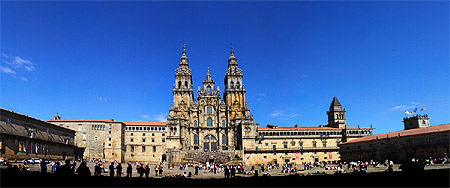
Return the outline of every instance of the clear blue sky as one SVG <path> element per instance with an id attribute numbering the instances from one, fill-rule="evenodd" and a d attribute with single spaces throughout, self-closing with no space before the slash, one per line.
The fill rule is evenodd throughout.
<path id="1" fill-rule="evenodd" d="M 208 65 L 217 85 L 223 90 L 223 81 L 232 42 L 239 66 L 244 72 L 244 83 L 247 91 L 246 99 L 256 122 L 263 126 L 270 124 L 282 126 L 316 126 L 327 123 L 326 111 L 335 95 L 347 111 L 346 117 L 348 126 L 374 126 L 374 133 L 390 132 L 403 129 L 402 118 L 407 116 L 404 111 L 425 107 L 432 125 L 450 123 L 449 98 L 449 1 L 359 2 L 355 1 L 339 2 L 138 2 L 10 2 L 1 1 L 1 107 L 44 120 L 49 120 L 58 112 L 63 119 L 114 119 L 122 121 L 155 121 L 164 120 L 172 101 L 172 89 L 174 82 L 174 72 L 178 65 L 184 41 L 193 74 L 194 89 L 200 86 L 205 77 Z"/>

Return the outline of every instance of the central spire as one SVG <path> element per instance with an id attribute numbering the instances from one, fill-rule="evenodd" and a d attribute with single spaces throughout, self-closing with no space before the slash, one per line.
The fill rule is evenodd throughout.
<path id="1" fill-rule="evenodd" d="M 209 69 L 209 66 L 208 66 L 206 78 L 207 81 L 211 81 L 211 77 Z"/>
<path id="2" fill-rule="evenodd" d="M 232 43 L 231 42 L 231 47 L 230 56 L 228 61 L 229 65 L 228 63 L 229 67 L 231 65 L 237 65 L 237 61 L 234 55 Z"/>
<path id="3" fill-rule="evenodd" d="M 183 50 L 182 55 L 180 59 L 180 65 L 179 63 L 180 67 L 182 65 L 188 65 L 188 59 L 186 55 L 185 44 L 184 42 L 183 46 Z"/>

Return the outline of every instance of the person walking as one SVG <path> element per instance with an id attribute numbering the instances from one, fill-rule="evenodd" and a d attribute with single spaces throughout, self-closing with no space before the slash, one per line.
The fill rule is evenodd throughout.
<path id="1" fill-rule="evenodd" d="M 146 178 L 149 178 L 150 169 L 148 165 L 145 165 L 145 173 L 144 171 Z"/>
<path id="2" fill-rule="evenodd" d="M 229 168 L 228 170 L 227 166 L 224 167 L 224 172 L 225 178 L 229 178 L 229 174 L 230 176 L 229 172 Z"/>
<path id="3" fill-rule="evenodd" d="M 162 176 L 163 171 L 163 167 L 161 166 L 159 166 L 158 170 L 159 168 L 159 176 Z"/>
<path id="4" fill-rule="evenodd" d="M 122 167 L 121 163 L 118 163 L 117 168 L 116 166 L 117 172 L 117 177 L 121 177 L 122 171 Z"/>
<path id="5" fill-rule="evenodd" d="M 232 166 L 231 169 L 231 178 L 234 178 L 235 176 L 236 170 L 234 166 Z"/>
<path id="6" fill-rule="evenodd" d="M 41 172 L 43 173 L 47 173 L 47 164 L 49 163 L 47 163 L 43 160 L 41 158 L 40 162 Z"/>
<path id="7" fill-rule="evenodd" d="M 198 175 L 198 172 L 199 168 L 198 164 L 196 165 L 195 166 L 195 173 L 193 174 Z"/>
<path id="8" fill-rule="evenodd" d="M 114 177 L 114 168 L 115 170 L 114 166 L 114 162 L 111 162 L 110 167 L 109 165 L 110 177 Z"/>
<path id="9" fill-rule="evenodd" d="M 127 169 L 127 173 L 126 177 L 127 177 L 131 178 L 132 176 L 132 168 L 131 163 L 128 163 Z"/>

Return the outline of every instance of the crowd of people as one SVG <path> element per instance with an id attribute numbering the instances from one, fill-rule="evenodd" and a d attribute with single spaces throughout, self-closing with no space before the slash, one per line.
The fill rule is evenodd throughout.
<path id="1" fill-rule="evenodd" d="M 366 173 L 368 167 L 377 168 L 381 168 L 382 163 L 374 160 L 368 161 L 353 161 L 349 162 L 333 161 L 311 162 L 304 162 L 300 164 L 291 163 L 287 162 L 282 165 L 275 163 L 271 163 L 255 165 L 250 167 L 246 167 L 240 163 L 236 164 L 227 164 L 215 162 L 207 162 L 203 164 L 199 163 L 184 163 L 179 164 L 179 169 L 181 173 L 175 174 L 167 173 L 163 174 L 164 170 L 164 163 L 160 163 L 152 167 L 146 162 L 143 163 L 138 161 L 134 162 L 129 161 L 124 167 L 120 162 L 114 161 L 107 165 L 105 160 L 99 159 L 90 159 L 89 162 L 94 163 L 93 176 L 102 176 L 102 174 L 107 174 L 111 177 L 121 177 L 125 173 L 128 178 L 133 177 L 133 172 L 137 173 L 139 178 L 149 178 L 152 170 L 156 177 L 169 178 L 187 178 L 199 175 L 199 172 L 215 174 L 219 174 L 223 173 L 224 178 L 234 178 L 237 174 L 259 176 L 270 176 L 271 172 L 278 172 L 297 175 L 300 171 L 307 171 L 308 175 L 315 174 L 326 174 L 326 171 L 334 172 L 334 174 L 344 173 L 345 171 L 355 173 Z M 17 165 L 13 165 L 7 160 L 2 161 L 3 165 L 7 165 L 7 171 L 12 174 L 25 173 L 29 172 L 29 165 L 34 165 L 39 164 L 41 173 L 47 173 L 49 165 L 50 171 L 58 175 L 64 175 L 91 176 L 91 171 L 87 165 L 87 161 L 77 160 L 65 160 L 64 162 L 55 160 L 51 161 L 39 159 L 28 160 L 24 160 Z M 413 158 L 410 162 L 416 164 L 433 165 L 439 162 L 443 164 L 447 162 L 447 158 L 431 159 L 420 159 Z M 386 159 L 384 162 L 385 172 L 393 172 L 394 161 Z M 167 163 L 167 169 L 173 171 L 175 165 L 172 163 Z M 405 169 L 411 169 L 411 167 L 402 164 L 399 168 L 405 171 Z"/>

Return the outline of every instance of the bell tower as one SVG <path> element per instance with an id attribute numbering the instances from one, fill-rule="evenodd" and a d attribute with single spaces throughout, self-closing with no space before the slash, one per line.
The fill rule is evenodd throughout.
<path id="1" fill-rule="evenodd" d="M 345 113 L 346 112 L 345 108 L 343 109 L 342 110 L 342 106 L 336 97 L 334 97 L 330 106 L 329 111 L 327 111 L 328 119 L 328 125 L 326 125 L 330 127 L 341 128 L 345 128 L 346 124 Z"/>
<path id="2" fill-rule="evenodd" d="M 230 56 L 228 60 L 228 68 L 227 68 L 224 80 L 225 89 L 224 96 L 225 103 L 229 110 L 231 110 L 231 114 L 228 115 L 230 119 L 238 118 L 244 116 L 243 111 L 246 105 L 245 100 L 245 94 L 246 92 L 244 84 L 242 82 L 243 74 L 242 70 L 238 68 L 238 64 L 233 51 L 233 47 L 231 46 Z"/>
<path id="3" fill-rule="evenodd" d="M 189 61 L 187 57 L 186 56 L 185 46 L 184 44 L 183 49 L 182 56 L 179 63 L 179 68 L 176 69 L 175 74 L 175 83 L 173 87 L 173 106 L 177 107 L 182 104 L 185 104 L 189 108 L 192 104 L 194 99 L 192 81 L 192 72 L 189 67 Z"/>
<path id="4" fill-rule="evenodd" d="M 167 122 L 167 140 L 168 150 L 174 151 L 175 150 L 181 150 L 187 145 L 187 141 L 185 137 L 186 133 L 186 127 L 188 127 L 190 123 L 190 109 L 194 102 L 193 90 L 192 81 L 192 72 L 189 67 L 189 62 L 186 56 L 185 45 L 183 45 L 183 50 L 182 55 L 179 62 L 179 66 L 175 72 L 175 83 L 173 87 L 173 102 L 171 107 L 169 111 Z M 173 159 L 173 156 L 169 156 L 169 158 Z"/>

